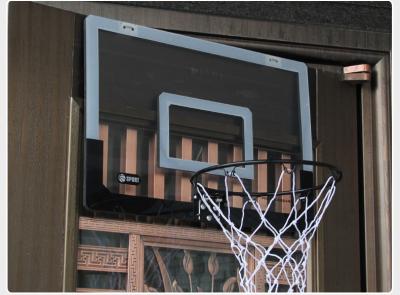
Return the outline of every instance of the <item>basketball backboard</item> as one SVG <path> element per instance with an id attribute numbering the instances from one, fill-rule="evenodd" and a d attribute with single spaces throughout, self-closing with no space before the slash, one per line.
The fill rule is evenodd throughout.
<path id="1" fill-rule="evenodd" d="M 85 22 L 85 130 L 86 146 L 84 207 L 91 210 L 123 212 L 128 215 L 161 216 L 192 220 L 192 186 L 189 180 L 193 173 L 210 165 L 242 160 L 268 158 L 313 160 L 307 67 L 304 63 L 141 26 L 89 15 Z M 275 177 L 273 169 L 265 166 L 255 170 L 251 166 L 238 168 L 237 172 L 256 190 L 268 190 L 268 180 Z M 207 175 L 208 186 L 217 188 L 221 186 L 221 172 L 216 171 L 214 175 Z M 285 214 L 287 205 L 284 201 L 275 209 L 278 214 Z M 232 200 L 232 206 L 240 208 L 242 202 L 240 198 Z M 290 179 L 282 185 L 290 185 Z"/>

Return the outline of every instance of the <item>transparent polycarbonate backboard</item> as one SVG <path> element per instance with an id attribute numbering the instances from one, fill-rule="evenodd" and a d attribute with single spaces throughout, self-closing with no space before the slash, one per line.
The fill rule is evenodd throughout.
<path id="1" fill-rule="evenodd" d="M 131 198 L 138 196 L 164 200 L 191 202 L 193 193 L 189 179 L 194 172 L 210 165 L 242 160 L 269 158 L 286 158 L 312 159 L 307 67 L 299 62 L 158 30 L 89 15 L 85 24 L 86 74 L 86 139 L 100 142 L 102 146 L 101 181 L 107 191 Z M 240 172 L 248 187 L 255 191 L 268 189 L 268 181 L 273 181 L 276 176 L 275 170 L 264 165 L 256 171 L 250 166 Z M 223 188 L 222 177 L 217 175 L 206 175 L 209 187 Z M 233 206 L 240 206 L 240 198 Z"/>

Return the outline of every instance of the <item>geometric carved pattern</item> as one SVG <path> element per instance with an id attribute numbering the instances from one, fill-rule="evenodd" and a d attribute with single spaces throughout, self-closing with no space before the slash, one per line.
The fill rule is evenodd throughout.
<path id="1" fill-rule="evenodd" d="M 128 251 L 129 255 L 128 262 L 128 268 L 127 289 L 128 292 L 142 292 L 143 288 L 143 279 L 144 247 L 140 235 L 130 234 L 129 237 L 129 246 Z"/>
<path id="2" fill-rule="evenodd" d="M 77 266 L 78 270 L 102 271 L 107 272 L 120 272 L 127 273 L 128 249 L 124 248 L 108 247 L 93 246 L 85 245 L 80 245 L 78 248 L 78 253 Z"/>
<path id="3" fill-rule="evenodd" d="M 195 241 L 203 241 L 227 244 L 227 240 L 223 233 L 219 230 L 213 229 L 205 229 L 175 226 L 171 225 L 165 226 L 157 224 L 142 223 L 119 220 L 114 220 L 98 218 L 80 217 L 79 220 L 79 228 L 86 230 L 100 231 L 129 234 L 136 234 L 142 236 L 153 236 L 163 238 L 172 238 Z M 273 238 L 265 235 L 254 236 L 255 242 L 268 246 L 273 242 Z M 295 240 L 291 238 L 285 238 L 285 242 L 289 247 Z"/>

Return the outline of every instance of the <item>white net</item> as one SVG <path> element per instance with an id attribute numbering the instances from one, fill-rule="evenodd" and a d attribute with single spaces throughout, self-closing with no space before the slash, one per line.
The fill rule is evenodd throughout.
<path id="1" fill-rule="evenodd" d="M 197 194 L 213 218 L 219 225 L 230 242 L 231 249 L 240 265 L 238 273 L 240 289 L 245 292 L 257 292 L 255 279 L 258 272 L 265 274 L 266 292 L 279 292 L 283 290 L 290 292 L 305 292 L 307 276 L 307 259 L 310 251 L 311 241 L 325 212 L 335 194 L 335 180 L 333 176 L 329 177 L 321 188 L 310 201 L 307 194 L 300 194 L 295 191 L 296 173 L 282 169 L 274 194 L 268 201 L 266 208 L 262 209 L 256 197 L 252 197 L 239 177 L 234 170 L 225 174 L 225 196 L 227 204 L 225 209 L 220 207 L 216 200 L 200 182 L 196 183 Z M 291 174 L 292 179 L 291 198 L 292 206 L 283 226 L 275 227 L 268 214 L 272 209 L 272 204 L 279 198 L 278 189 L 281 185 L 285 173 Z M 233 177 L 241 186 L 244 193 L 241 221 L 235 223 L 231 220 L 230 193 L 228 189 L 228 179 Z M 250 232 L 245 232 L 244 225 L 245 214 L 250 208 L 256 211 L 260 217 L 260 223 Z M 266 230 L 272 234 L 272 243 L 268 245 L 261 245 L 255 241 L 255 235 L 260 234 Z M 288 239 L 284 237 L 290 231 L 295 232 L 296 239 Z M 275 250 L 279 248 L 279 255 Z M 250 261 L 256 261 L 252 265 Z"/>

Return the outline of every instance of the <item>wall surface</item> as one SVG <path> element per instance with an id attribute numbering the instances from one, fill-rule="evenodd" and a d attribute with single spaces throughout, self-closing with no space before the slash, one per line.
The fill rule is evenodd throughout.
<path id="1" fill-rule="evenodd" d="M 72 73 L 74 25 L 74 14 L 29 2 L 10 2 L 9 8 L 8 73 L 8 152 L 8 229 L 8 290 L 13 291 L 28 291 L 32 292 L 63 291 L 63 282 L 66 207 L 68 151 L 68 128 L 70 101 L 72 85 Z"/>
<path id="2" fill-rule="evenodd" d="M 261 46 L 275 47 L 280 46 L 280 52 L 296 47 L 292 52 L 298 53 L 302 51 L 308 52 L 304 55 L 316 54 L 309 52 L 317 49 L 317 55 L 325 59 L 332 59 L 332 54 L 347 55 L 353 64 L 360 61 L 359 53 L 352 50 L 368 50 L 367 55 L 391 50 L 391 33 L 349 29 L 345 27 L 330 25 L 314 25 L 310 23 L 301 23 L 243 18 L 220 15 L 204 14 L 192 12 L 127 5 L 122 5 L 117 3 L 68 1 L 64 2 L 50 1 L 44 1 L 38 3 L 85 15 L 95 15 L 114 19 L 165 30 L 192 35 L 203 38 L 216 37 L 228 39 L 218 41 L 223 42 L 242 41 L 242 46 L 248 47 Z M 375 14 L 371 13 L 368 17 L 373 18 Z M 346 19 L 352 17 L 347 15 Z"/>
<path id="3" fill-rule="evenodd" d="M 226 2 L 216 1 L 211 2 L 207 1 L 198 2 L 192 1 L 177 2 L 173 1 L 160 2 L 146 1 L 117 1 L 111 3 L 117 3 L 122 5 L 131 6 L 156 8 L 197 13 L 253 19 L 260 20 L 277 21 L 291 23 L 319 25 L 327 25 L 355 30 L 361 30 L 381 32 L 391 32 L 391 3 L 388 1 L 343 1 L 339 2 L 335 1 L 320 1 L 316 2 L 288 1 L 252 1 L 251 3 L 239 1 Z"/>

